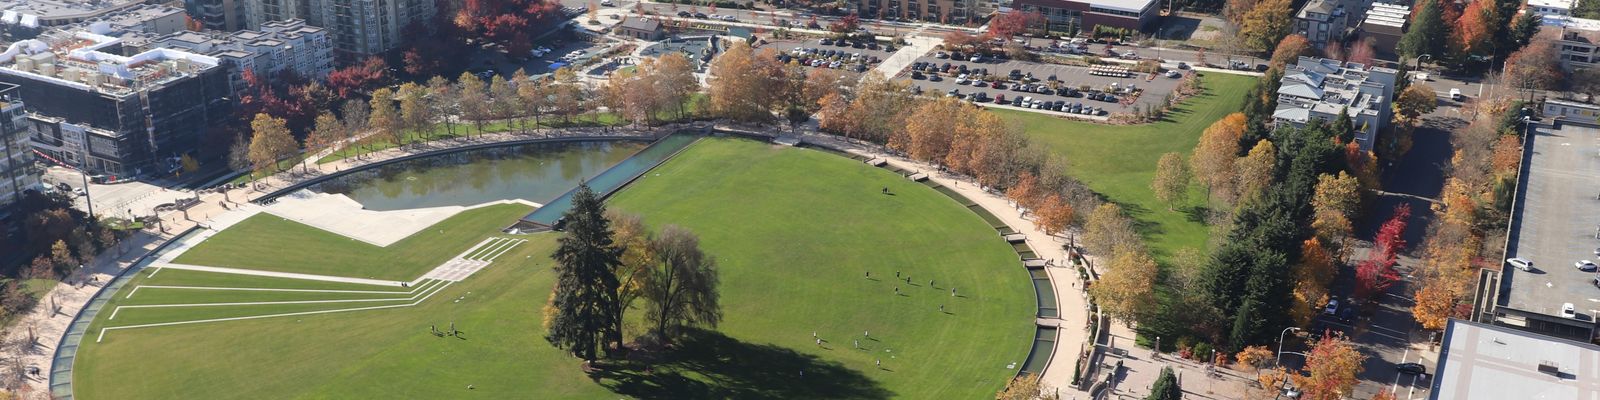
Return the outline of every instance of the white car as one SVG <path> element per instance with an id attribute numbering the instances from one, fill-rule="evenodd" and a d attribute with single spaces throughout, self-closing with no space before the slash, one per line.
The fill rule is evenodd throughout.
<path id="1" fill-rule="evenodd" d="M 1449 95 L 1452 100 L 1458 101 L 1462 101 L 1464 96 L 1459 88 L 1453 88 L 1449 90 Z"/>
<path id="2" fill-rule="evenodd" d="M 1576 318 L 1575 305 L 1572 303 L 1565 303 L 1562 305 L 1561 316 L 1568 318 Z"/>
<path id="3" fill-rule="evenodd" d="M 1597 269 L 1597 265 L 1593 262 L 1589 260 L 1582 260 L 1575 262 L 1575 267 L 1579 270 L 1585 272 L 1595 272 Z"/>
<path id="4" fill-rule="evenodd" d="M 1339 307 L 1339 301 L 1335 299 L 1329 300 L 1328 304 L 1325 306 L 1323 314 L 1331 316 L 1337 314 Z"/>
<path id="5" fill-rule="evenodd" d="M 1512 258 L 1505 260 L 1507 263 L 1516 268 L 1523 271 L 1531 271 L 1533 263 L 1533 261 L 1522 258 Z"/>

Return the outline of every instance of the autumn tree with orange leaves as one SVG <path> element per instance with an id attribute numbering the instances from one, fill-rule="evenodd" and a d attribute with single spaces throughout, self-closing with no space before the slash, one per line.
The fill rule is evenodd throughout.
<path id="1" fill-rule="evenodd" d="M 1307 400 L 1339 400 L 1349 393 L 1358 381 L 1357 376 L 1363 369 L 1362 364 L 1366 358 L 1353 344 L 1339 335 L 1325 334 L 1312 348 L 1307 354 L 1305 369 L 1309 374 L 1300 384 Z"/>

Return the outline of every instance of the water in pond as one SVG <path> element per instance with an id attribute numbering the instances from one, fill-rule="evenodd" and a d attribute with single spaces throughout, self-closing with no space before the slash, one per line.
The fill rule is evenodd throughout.
<path id="1" fill-rule="evenodd" d="M 345 194 L 368 209 L 382 211 L 447 206 L 466 206 L 507 199 L 519 199 L 540 203 L 549 201 L 576 186 L 581 179 L 590 179 L 645 147 L 646 143 L 629 141 L 597 141 L 536 144 L 463 152 L 407 161 L 352 174 L 318 185 L 316 190 L 328 193 Z"/>

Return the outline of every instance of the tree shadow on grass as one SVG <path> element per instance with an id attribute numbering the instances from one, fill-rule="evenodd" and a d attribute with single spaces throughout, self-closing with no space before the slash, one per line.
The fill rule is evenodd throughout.
<path id="1" fill-rule="evenodd" d="M 681 340 L 676 348 L 659 355 L 654 362 L 626 362 L 606 365 L 589 373 L 590 377 L 619 395 L 647 399 L 879 399 L 890 397 L 891 393 L 863 374 L 837 363 L 775 345 L 746 343 L 714 331 L 692 330 Z"/>

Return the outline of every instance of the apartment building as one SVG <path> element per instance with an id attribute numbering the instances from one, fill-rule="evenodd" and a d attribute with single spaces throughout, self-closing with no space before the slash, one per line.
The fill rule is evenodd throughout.
<path id="1" fill-rule="evenodd" d="M 244 87 L 243 73 L 248 71 L 264 79 L 273 79 L 286 70 L 307 79 L 321 80 L 333 71 L 333 46 L 326 29 L 307 25 L 304 21 L 296 19 L 285 21 L 270 21 L 262 24 L 259 29 L 240 31 L 232 33 L 210 32 L 181 32 L 153 39 L 146 45 L 146 49 L 163 48 L 181 49 L 217 58 L 220 65 L 227 69 L 231 85 L 235 90 Z"/>
<path id="2" fill-rule="evenodd" d="M 993 13 L 996 2 L 987 0 L 857 0 L 851 3 L 858 14 L 870 18 L 894 18 L 952 24 L 962 24 Z"/>
<path id="3" fill-rule="evenodd" d="M 404 28 L 413 21 L 426 22 L 436 13 L 434 0 L 297 0 L 307 3 L 310 13 L 306 19 L 309 25 L 327 28 L 336 56 L 349 60 L 383 53 L 398 47 L 408 40 L 402 36 Z"/>
<path id="4" fill-rule="evenodd" d="M 1347 112 L 1356 128 L 1355 137 L 1364 152 L 1371 150 L 1377 134 L 1390 120 L 1392 111 L 1390 107 L 1398 71 L 1388 68 L 1370 67 L 1357 63 L 1345 63 L 1335 60 L 1301 56 L 1294 65 L 1287 66 L 1279 88 L 1274 118 L 1275 123 L 1302 127 L 1314 120 L 1332 123 L 1341 112 Z"/>
<path id="5" fill-rule="evenodd" d="M 1330 42 L 1341 42 L 1352 27 L 1351 21 L 1359 20 L 1353 18 L 1350 9 L 1357 6 L 1347 7 L 1346 2 L 1341 0 L 1308 0 L 1295 15 L 1294 32 L 1305 37 L 1314 48 L 1319 48 Z"/>
<path id="6" fill-rule="evenodd" d="M 33 169 L 33 160 L 29 138 L 30 132 L 17 85 L 0 84 L 0 219 L 4 219 L 26 190 L 37 190 L 40 186 L 39 172 Z"/>
<path id="7" fill-rule="evenodd" d="M 225 120 L 232 109 L 227 75 L 215 57 L 172 49 L 151 49 L 128 56 L 121 55 L 122 39 L 81 31 L 55 31 L 10 45 L 0 56 L 0 82 L 19 86 L 31 126 L 33 146 L 52 161 L 80 166 L 92 173 L 121 176 L 171 172 L 177 169 L 179 157 L 194 150 L 202 133 L 210 126 Z"/>

